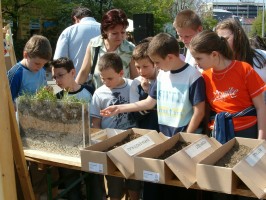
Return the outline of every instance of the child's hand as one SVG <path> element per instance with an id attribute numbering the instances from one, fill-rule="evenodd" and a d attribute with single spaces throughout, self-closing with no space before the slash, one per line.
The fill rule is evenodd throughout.
<path id="1" fill-rule="evenodd" d="M 145 93 L 148 93 L 150 85 L 149 80 L 144 78 L 142 78 L 141 81 L 141 86 Z"/>
<path id="2" fill-rule="evenodd" d="M 113 116 L 119 113 L 119 111 L 118 107 L 114 105 L 115 106 L 110 106 L 106 108 L 105 109 L 100 111 L 100 115 L 104 117 L 108 117 Z"/>
<path id="3" fill-rule="evenodd" d="M 47 86 L 46 85 L 44 89 L 50 92 L 53 92 L 53 87 L 48 85 Z"/>

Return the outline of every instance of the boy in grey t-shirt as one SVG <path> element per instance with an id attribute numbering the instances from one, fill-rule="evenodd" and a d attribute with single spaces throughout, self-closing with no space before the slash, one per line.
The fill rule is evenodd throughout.
<path id="1" fill-rule="evenodd" d="M 112 105 L 116 105 L 125 104 L 129 103 L 130 86 L 132 81 L 129 79 L 123 78 L 124 72 L 121 58 L 115 53 L 105 53 L 100 59 L 98 64 L 100 75 L 103 85 L 96 90 L 93 96 L 91 105 L 90 109 L 90 114 L 92 118 L 92 127 L 95 128 L 105 129 L 106 128 L 127 129 L 131 128 L 136 127 L 136 122 L 134 118 L 133 113 L 121 113 L 115 116 L 111 117 L 103 117 L 99 114 L 101 110 L 108 107 Z M 139 181 L 133 180 L 126 180 L 120 177 L 116 177 L 106 176 L 107 180 L 108 191 L 108 195 L 111 199 L 121 199 L 124 194 L 124 188 L 128 189 L 130 199 L 135 200 L 139 199 L 139 193 L 141 185 Z"/>

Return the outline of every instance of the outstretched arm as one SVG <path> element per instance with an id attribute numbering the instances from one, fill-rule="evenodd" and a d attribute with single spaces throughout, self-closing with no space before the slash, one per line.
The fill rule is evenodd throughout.
<path id="1" fill-rule="evenodd" d="M 257 114 L 258 132 L 258 139 L 266 139 L 266 109 L 266 105 L 263 98 L 263 93 L 261 93 L 261 94 L 257 96 L 252 99 L 254 105 L 256 109 Z"/>
<path id="2" fill-rule="evenodd" d="M 76 82 L 79 84 L 81 84 L 85 83 L 91 70 L 91 54 L 90 47 L 91 49 L 90 45 L 88 45 L 86 51 L 80 71 L 79 70 L 78 74 L 76 78 Z"/>
<path id="3" fill-rule="evenodd" d="M 120 113 L 129 112 L 135 112 L 139 111 L 153 109 L 156 104 L 156 100 L 149 96 L 145 99 L 134 103 L 128 104 L 114 105 L 106 108 L 106 109 L 100 111 L 100 114 L 105 117 L 108 117 L 113 116 Z"/>

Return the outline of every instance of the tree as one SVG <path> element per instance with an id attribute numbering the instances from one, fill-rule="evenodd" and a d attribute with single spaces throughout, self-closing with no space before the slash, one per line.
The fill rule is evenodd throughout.
<path id="1" fill-rule="evenodd" d="M 253 36 L 257 35 L 261 36 L 262 32 L 262 12 L 260 12 L 253 23 L 252 24 L 251 30 L 249 35 L 252 37 Z M 266 27 L 264 23 L 264 30 L 266 30 Z M 266 21 L 266 17 L 265 16 L 264 21 Z M 265 33 L 264 36 L 262 37 L 265 37 Z"/>

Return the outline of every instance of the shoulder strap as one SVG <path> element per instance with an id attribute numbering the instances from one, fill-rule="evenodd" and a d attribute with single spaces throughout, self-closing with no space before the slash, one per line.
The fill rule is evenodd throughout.
<path id="1" fill-rule="evenodd" d="M 96 47 L 94 56 L 93 60 L 92 69 L 91 67 L 91 72 L 90 72 L 92 76 L 93 76 L 95 69 L 98 58 L 99 51 L 101 46 L 97 46 L 99 47 Z"/>

